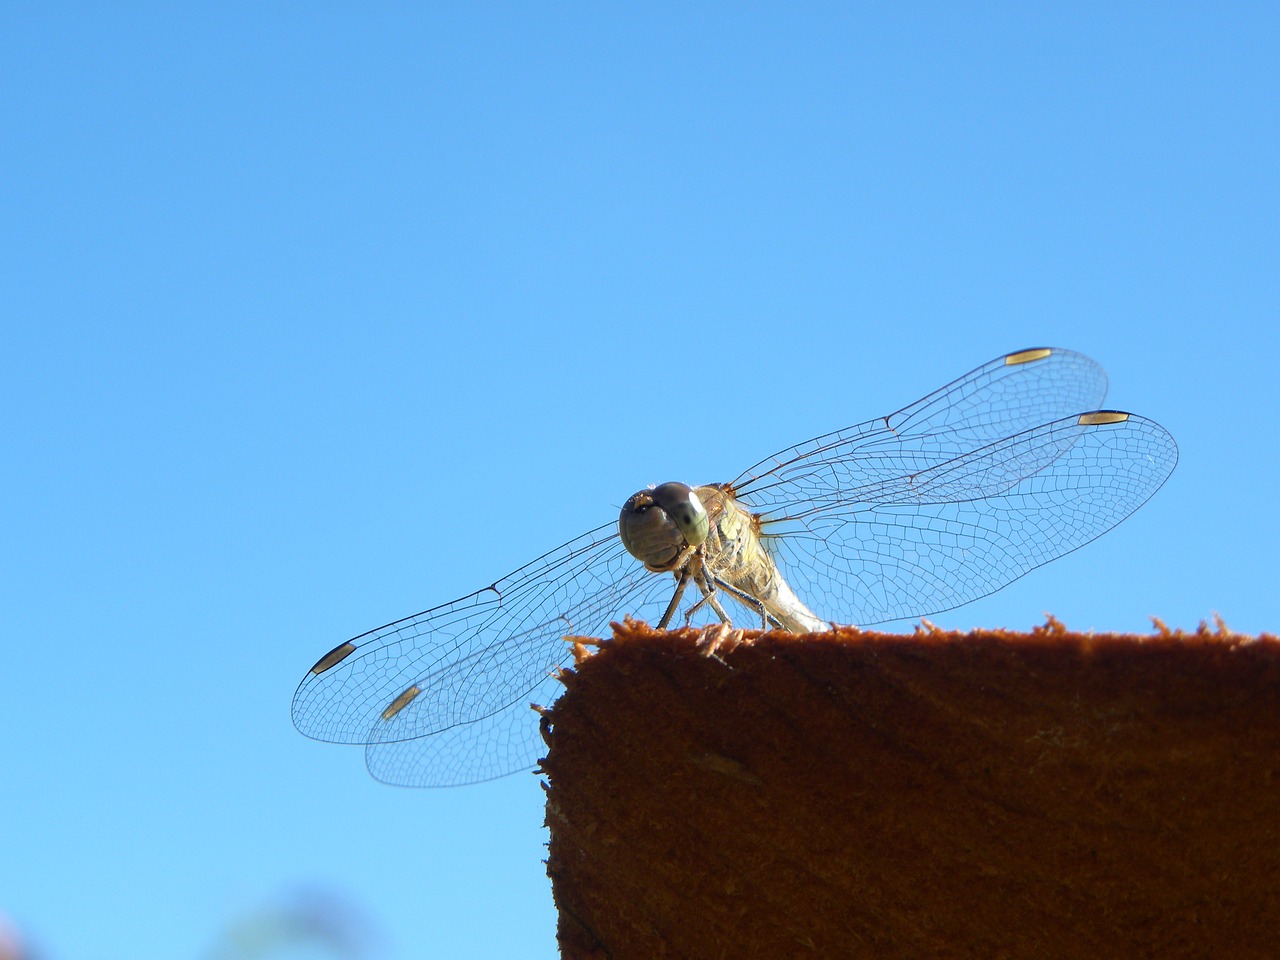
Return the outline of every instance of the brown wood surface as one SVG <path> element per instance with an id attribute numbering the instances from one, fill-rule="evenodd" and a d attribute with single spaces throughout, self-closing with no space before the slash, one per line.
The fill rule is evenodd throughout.
<path id="1" fill-rule="evenodd" d="M 564 675 L 566 690 L 549 715 L 548 796 L 549 856 L 563 957 L 572 958 L 936 957 L 951 958 L 1280 957 L 1280 641 L 1211 630 L 1138 636 L 1072 634 L 1053 622 L 1033 632 L 879 634 L 848 629 L 820 635 L 660 632 L 628 623 Z"/>

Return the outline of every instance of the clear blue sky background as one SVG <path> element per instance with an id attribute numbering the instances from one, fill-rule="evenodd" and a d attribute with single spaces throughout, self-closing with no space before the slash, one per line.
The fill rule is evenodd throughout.
<path id="1" fill-rule="evenodd" d="M 937 618 L 944 626 L 1032 626 L 1049 610 L 1076 629 L 1143 631 L 1151 614 L 1188 628 L 1217 611 L 1242 632 L 1280 629 L 1276 584 L 1280 258 L 1280 18 L 1275 4 L 1151 4 L 615 5 L 6 3 L 0 16 L 0 416 L 3 654 L 0 664 L 0 906 L 50 960 L 206 958 L 228 926 L 314 888 L 365 916 L 387 958 L 555 956 L 540 788 L 530 774 L 466 789 L 427 791 L 382 787 L 366 776 L 359 751 L 305 741 L 288 721 L 292 689 L 320 652 L 365 629 L 471 591 L 597 523 L 646 482 L 723 480 L 778 447 L 894 409 L 1004 351 L 1046 343 L 1096 356 L 1112 374 L 1110 403 L 1160 420 L 1180 442 L 1182 462 L 1164 491 L 1119 530 L 986 600 Z"/>

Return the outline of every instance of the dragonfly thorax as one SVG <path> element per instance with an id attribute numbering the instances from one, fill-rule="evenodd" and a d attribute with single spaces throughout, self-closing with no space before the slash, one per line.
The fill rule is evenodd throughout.
<path id="1" fill-rule="evenodd" d="M 650 570 L 663 571 L 673 569 L 688 549 L 702 544 L 708 536 L 709 522 L 707 511 L 695 491 L 687 485 L 679 482 L 670 482 L 640 491 L 627 500 L 619 515 L 619 534 L 626 549 Z"/>

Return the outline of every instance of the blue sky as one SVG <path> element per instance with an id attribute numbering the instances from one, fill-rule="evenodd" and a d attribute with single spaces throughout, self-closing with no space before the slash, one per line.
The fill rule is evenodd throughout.
<path id="1" fill-rule="evenodd" d="M 530 774 L 461 790 L 402 790 L 372 782 L 357 750 L 310 743 L 290 726 L 292 689 L 320 653 L 363 630 L 472 591 L 597 523 L 647 482 L 725 480 L 774 449 L 899 407 L 1001 352 L 1049 343 L 1095 356 L 1111 374 L 1110 404 L 1155 418 L 1178 439 L 1182 462 L 1157 498 L 1114 532 L 987 599 L 936 618 L 943 626 L 1033 626 L 1047 610 L 1077 629 L 1144 631 L 1152 614 L 1186 628 L 1218 611 L 1241 632 L 1276 630 L 1277 318 L 1280 314 L 1280 15 L 1273 4 L 1071 4 L 543 5 L 8 3 L 0 14 L 0 332 L 2 599 L 7 627 L 0 689 L 0 908 L 50 960 L 209 957 L 227 928 L 320 890 L 365 919 L 385 957 L 554 957 L 554 914 L 543 866 L 541 789 Z"/>

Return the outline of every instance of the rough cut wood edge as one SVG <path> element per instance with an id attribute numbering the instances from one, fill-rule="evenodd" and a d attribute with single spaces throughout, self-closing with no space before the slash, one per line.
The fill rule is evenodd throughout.
<path id="1" fill-rule="evenodd" d="M 800 637 L 725 630 L 656 632 L 641 624 L 615 625 L 614 640 L 579 649 L 576 666 L 562 676 L 566 691 L 546 717 L 549 854 L 562 954 L 565 958 L 1002 957 L 1276 957 L 1280 945 L 1280 640 L 1202 628 L 1193 634 L 1160 629 L 1151 636 L 1074 634 L 1053 621 L 1031 632 L 881 634 L 848 629 Z"/>

